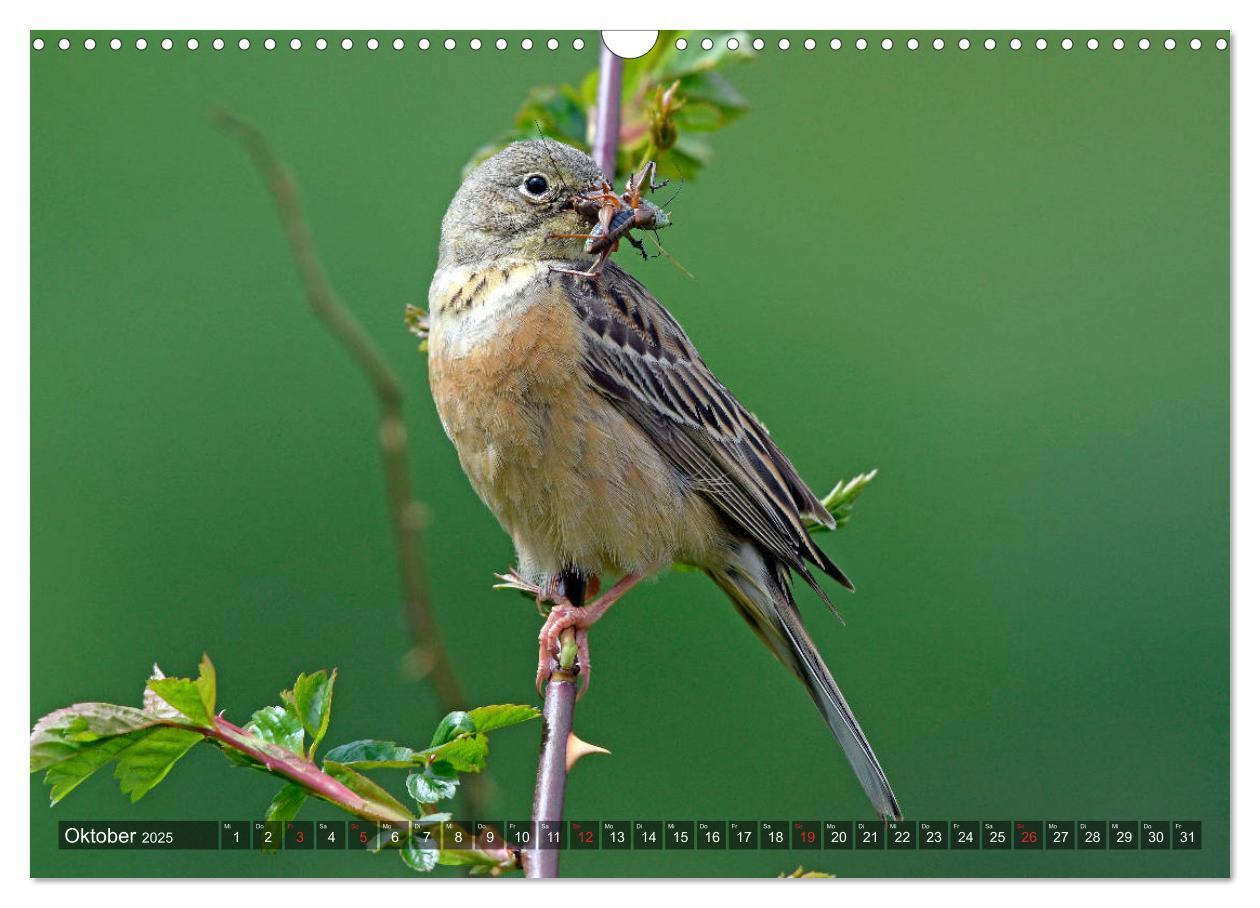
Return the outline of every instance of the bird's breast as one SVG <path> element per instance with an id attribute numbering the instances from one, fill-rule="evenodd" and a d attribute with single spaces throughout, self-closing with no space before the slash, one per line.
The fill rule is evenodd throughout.
<path id="1" fill-rule="evenodd" d="M 695 510 L 673 470 L 650 439 L 597 392 L 584 374 L 582 326 L 561 282 L 550 280 L 544 264 L 483 271 L 438 272 L 430 292 L 429 378 L 436 407 L 474 489 L 514 538 L 525 571 L 535 566 L 540 576 L 569 563 L 593 570 L 630 568 L 669 557 L 680 546 L 678 518 Z"/>

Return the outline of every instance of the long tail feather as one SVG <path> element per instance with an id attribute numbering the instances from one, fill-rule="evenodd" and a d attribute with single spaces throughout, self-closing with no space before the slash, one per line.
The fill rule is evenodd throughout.
<path id="1" fill-rule="evenodd" d="M 804 626 L 786 584 L 786 579 L 749 544 L 739 552 L 736 562 L 723 571 L 710 571 L 709 575 L 727 593 L 743 616 L 777 657 L 803 682 L 847 758 L 878 815 L 887 819 L 902 819 L 901 810 L 887 778 L 866 736 Z"/>

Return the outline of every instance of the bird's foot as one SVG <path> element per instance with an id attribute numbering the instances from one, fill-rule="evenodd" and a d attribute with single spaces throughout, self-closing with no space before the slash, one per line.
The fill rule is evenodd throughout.
<path id="1" fill-rule="evenodd" d="M 568 629 L 573 628 L 577 651 L 577 667 L 582 679 L 577 696 L 583 696 L 590 684 L 591 664 L 587 630 L 597 622 L 609 608 L 649 573 L 643 571 L 629 573 L 604 594 L 585 606 L 576 606 L 564 597 L 552 598 L 553 605 L 539 634 L 540 644 L 536 688 L 541 693 L 553 671 L 553 661 L 558 661 L 561 634 Z M 588 580 L 589 592 L 598 591 L 598 579 L 593 577 Z"/>

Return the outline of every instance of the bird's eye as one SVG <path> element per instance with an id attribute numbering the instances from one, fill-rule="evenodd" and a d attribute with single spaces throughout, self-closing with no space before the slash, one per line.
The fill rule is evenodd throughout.
<path id="1" fill-rule="evenodd" d="M 526 178 L 523 185 L 526 191 L 531 195 L 540 196 L 546 192 L 549 186 L 547 179 L 543 176 L 539 174 L 533 174 Z"/>

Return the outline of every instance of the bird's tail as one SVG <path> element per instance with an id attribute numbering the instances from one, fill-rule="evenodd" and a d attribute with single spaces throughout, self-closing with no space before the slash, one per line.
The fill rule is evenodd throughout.
<path id="1" fill-rule="evenodd" d="M 887 778 L 870 744 L 838 686 L 802 623 L 788 585 L 788 572 L 750 544 L 745 544 L 725 568 L 707 572 L 732 600 L 741 614 L 780 660 L 803 682 L 849 761 L 869 799 L 880 816 L 886 819 L 902 819 L 901 810 Z"/>

